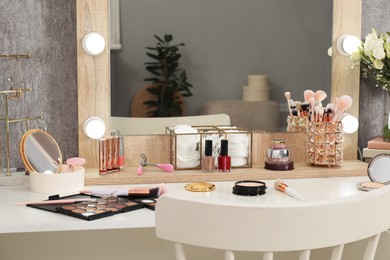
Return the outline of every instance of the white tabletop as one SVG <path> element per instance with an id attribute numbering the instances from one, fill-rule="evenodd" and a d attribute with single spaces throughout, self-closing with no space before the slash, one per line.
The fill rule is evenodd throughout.
<path id="1" fill-rule="evenodd" d="M 31 192 L 28 186 L 4 186 L 0 188 L 0 233 L 38 232 L 51 231 L 88 230 L 108 229 L 131 228 L 149 228 L 155 226 L 154 211 L 145 208 L 100 219 L 91 221 L 87 221 L 57 213 L 50 212 L 16 204 L 17 202 L 28 201 L 39 201 L 48 199 L 48 194 L 43 194 Z M 273 186 L 274 180 L 265 181 L 268 187 L 265 195 L 251 197 L 243 196 L 239 196 L 232 194 L 232 188 L 235 181 L 219 182 L 213 182 L 216 186 L 216 190 L 211 192 L 190 192 L 184 189 L 185 183 L 172 183 L 166 184 L 168 188 L 168 192 L 175 193 L 189 200 L 193 199 L 218 203 L 221 202 L 238 203 L 243 205 L 257 203 L 265 206 L 288 207 L 297 203 L 316 202 L 334 200 L 359 194 L 366 193 L 357 189 L 357 183 L 365 181 L 369 181 L 368 177 L 337 177 L 333 178 L 291 179 L 284 180 L 289 186 L 299 192 L 306 200 L 302 202 L 279 191 L 274 190 Z M 130 185 L 102 186 L 98 188 L 107 188 L 126 189 L 137 186 L 146 186 L 153 187 L 157 185 Z"/>

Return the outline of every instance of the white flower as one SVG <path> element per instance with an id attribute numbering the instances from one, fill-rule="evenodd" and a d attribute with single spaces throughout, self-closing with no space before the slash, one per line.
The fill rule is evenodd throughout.
<path id="1" fill-rule="evenodd" d="M 372 53 L 375 48 L 380 47 L 384 48 L 383 47 L 384 40 L 382 38 L 378 38 L 378 36 L 375 30 L 373 28 L 373 32 L 370 34 L 368 34 L 364 43 L 364 54 L 368 56 L 372 56 Z"/>
<path id="2" fill-rule="evenodd" d="M 381 47 L 375 47 L 377 48 L 373 49 L 373 57 L 378 60 L 381 60 L 385 58 L 386 56 L 383 46 L 379 46 Z"/>
<path id="3" fill-rule="evenodd" d="M 375 59 L 373 63 L 375 68 L 378 69 L 382 69 L 384 65 L 384 63 L 380 60 Z"/>

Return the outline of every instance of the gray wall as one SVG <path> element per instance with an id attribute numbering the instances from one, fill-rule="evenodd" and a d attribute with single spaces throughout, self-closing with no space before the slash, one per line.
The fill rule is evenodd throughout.
<path id="1" fill-rule="evenodd" d="M 20 100 L 10 100 L 9 105 L 10 118 L 23 117 L 34 115 L 43 115 L 47 124 L 49 133 L 57 140 L 65 158 L 78 155 L 77 88 L 76 43 L 75 0 L 0 0 L 0 53 L 32 53 L 32 59 L 22 60 L 22 67 L 27 87 L 32 87 L 34 92 L 26 93 Z M 19 141 L 23 132 L 21 123 L 14 123 L 10 125 L 11 137 L 12 167 L 22 166 L 19 154 Z M 11 72 L 11 66 L 15 65 L 15 60 L 0 59 L 0 90 L 10 89 L 7 80 Z M 1 148 L 3 166 L 5 166 L 5 125 L 3 121 L 0 125 L 1 139 Z M 1 117 L 4 118 L 5 114 L 4 99 L 0 109 Z M 20 81 L 17 70 L 15 81 Z"/>
<path id="2" fill-rule="evenodd" d="M 383 120 L 384 92 L 380 89 L 375 88 L 375 84 L 372 80 L 363 78 L 361 77 L 360 89 L 359 118 L 360 125 L 359 128 L 359 148 L 362 149 L 367 146 L 367 141 L 383 133 Z M 380 32 L 390 31 L 390 21 L 389 17 L 390 9 L 390 1 L 386 0 L 363 0 L 362 29 L 362 37 L 365 37 L 369 32 L 370 34 L 372 28 L 376 29 Z"/>
<path id="3" fill-rule="evenodd" d="M 176 43 L 186 43 L 182 50 L 182 67 L 186 69 L 190 82 L 194 85 L 193 96 L 186 100 L 189 115 L 198 115 L 200 106 L 206 101 L 220 99 L 242 99 L 242 87 L 247 84 L 247 74 L 269 74 L 272 100 L 285 104 L 284 92 L 291 91 L 293 100 L 302 100 L 304 89 L 322 89 L 329 93 L 331 60 L 326 51 L 331 45 L 332 1 L 314 0 L 247 0 L 243 1 L 231 0 L 143 0 L 121 0 L 121 34 L 122 50 L 112 54 L 112 82 L 112 116 L 129 116 L 129 109 L 133 95 L 145 84 L 144 78 L 150 77 L 143 64 L 148 60 L 145 47 L 157 44 L 153 34 L 161 36 L 171 32 Z"/>

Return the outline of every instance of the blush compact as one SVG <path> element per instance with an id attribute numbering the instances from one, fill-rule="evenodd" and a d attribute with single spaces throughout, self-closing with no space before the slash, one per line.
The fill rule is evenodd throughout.
<path id="1" fill-rule="evenodd" d="M 267 187 L 265 183 L 266 182 L 251 180 L 242 180 L 244 181 L 240 181 L 236 182 L 233 188 L 233 194 L 244 196 L 253 196 L 262 195 L 266 193 L 266 189 Z"/>

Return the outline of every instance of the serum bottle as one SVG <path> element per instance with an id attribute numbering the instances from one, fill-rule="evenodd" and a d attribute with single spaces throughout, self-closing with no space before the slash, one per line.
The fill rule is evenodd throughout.
<path id="1" fill-rule="evenodd" d="M 213 172 L 215 169 L 215 159 L 213 155 L 212 156 L 212 151 L 213 147 L 212 140 L 205 140 L 205 154 L 202 158 L 202 171 L 205 172 Z"/>
<path id="2" fill-rule="evenodd" d="M 228 154 L 228 140 L 221 140 L 221 147 L 220 154 L 218 158 L 218 170 L 221 172 L 230 172 L 231 166 L 231 158 Z"/>

